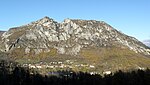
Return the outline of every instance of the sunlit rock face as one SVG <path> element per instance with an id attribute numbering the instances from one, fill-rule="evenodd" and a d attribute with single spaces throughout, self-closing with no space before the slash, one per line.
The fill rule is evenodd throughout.
<path id="1" fill-rule="evenodd" d="M 12 28 L 6 32 L 1 34 L 1 38 L 0 45 L 1 43 L 0 50 L 4 52 L 8 52 L 16 48 L 22 48 L 26 49 L 24 51 L 25 53 L 29 53 L 31 49 L 35 49 L 33 51 L 37 52 L 35 53 L 37 54 L 44 51 L 44 52 L 48 52 L 52 48 L 53 48 L 57 49 L 57 53 L 59 54 L 78 55 L 78 54 L 82 48 L 93 47 L 114 47 L 112 46 L 123 48 L 127 48 L 137 53 L 141 53 L 146 55 L 150 55 L 150 50 L 142 43 L 136 39 L 134 38 L 121 33 L 106 23 L 102 21 L 89 20 L 71 19 L 65 19 L 63 22 L 59 23 L 48 17 L 45 17 L 41 19 L 36 21 L 29 24 L 14 28 Z"/>

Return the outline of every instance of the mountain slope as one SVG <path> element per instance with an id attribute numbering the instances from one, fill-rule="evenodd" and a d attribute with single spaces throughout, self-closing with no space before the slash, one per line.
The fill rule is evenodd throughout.
<path id="1" fill-rule="evenodd" d="M 95 66 L 94 70 L 99 71 L 101 70 L 99 69 L 105 70 L 109 70 L 114 71 L 120 69 L 124 69 L 124 70 L 137 68 L 142 67 L 146 68 L 150 66 L 150 57 L 146 57 L 150 55 L 150 49 L 142 43 L 136 39 L 134 38 L 121 33 L 106 23 L 102 21 L 88 20 L 70 19 L 66 19 L 61 23 L 59 23 L 48 17 L 45 17 L 41 19 L 26 25 L 14 28 L 12 28 L 6 32 L 1 36 L 0 46 L 0 50 L 3 52 L 8 53 L 11 57 L 17 61 L 26 62 L 30 59 L 30 61 L 33 60 L 33 62 L 45 61 L 46 62 L 61 61 L 65 62 L 67 60 L 73 60 L 74 63 L 79 64 L 86 64 L 93 65 Z M 82 70 L 78 68 L 71 68 L 73 69 L 80 70 Z M 91 69 L 88 68 L 84 69 L 86 71 Z"/>

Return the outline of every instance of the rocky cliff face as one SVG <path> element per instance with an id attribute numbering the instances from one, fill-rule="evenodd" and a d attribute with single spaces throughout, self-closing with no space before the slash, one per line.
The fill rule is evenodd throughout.
<path id="1" fill-rule="evenodd" d="M 12 28 L 8 31 L 4 33 L 1 37 L 2 38 L 0 50 L 2 51 L 6 51 L 7 52 L 14 49 L 15 48 L 23 48 L 25 49 L 25 53 L 29 53 L 29 52 L 32 48 L 35 52 L 37 54 L 44 50 L 45 52 L 50 51 L 50 48 L 55 48 L 59 54 L 64 54 L 77 55 L 79 51 L 83 48 L 91 46 L 96 47 L 108 47 L 115 46 L 123 48 L 129 48 L 129 49 L 134 51 L 137 53 L 141 53 L 146 55 L 150 55 L 150 51 L 146 46 L 136 39 L 119 32 L 115 29 L 106 23 L 102 21 L 88 20 L 79 20 L 65 19 L 62 23 L 58 23 L 52 19 L 48 18 L 49 17 L 44 17 L 44 18 L 26 25 L 20 27 Z"/>
<path id="2" fill-rule="evenodd" d="M 145 67 L 145 68 L 150 66 L 150 60 L 148 57 L 144 57 L 150 55 L 150 49 L 142 43 L 133 37 L 128 36 L 118 31 L 103 21 L 88 20 L 70 19 L 66 19 L 61 23 L 59 23 L 48 17 L 45 17 L 41 19 L 26 25 L 9 29 L 8 31 L 2 34 L 0 44 L 0 50 L 3 52 L 10 54 L 13 58 L 17 59 L 21 59 L 25 61 L 25 59 L 29 60 L 31 56 L 33 61 L 37 59 L 35 58 L 41 57 L 40 60 L 44 59 L 48 61 L 53 61 L 51 60 L 57 61 L 61 60 L 62 57 L 64 60 L 68 59 L 77 61 L 79 63 L 88 63 L 93 64 L 95 65 L 95 69 L 99 68 L 105 70 L 113 70 L 133 68 Z M 39 57 L 34 57 L 34 56 L 38 56 Z"/>

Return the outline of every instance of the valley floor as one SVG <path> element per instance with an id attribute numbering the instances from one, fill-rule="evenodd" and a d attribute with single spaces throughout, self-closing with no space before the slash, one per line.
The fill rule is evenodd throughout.
<path id="1" fill-rule="evenodd" d="M 35 72 L 31 73 L 31 69 L 30 71 L 29 68 L 23 68 L 11 62 L 11 63 L 5 61 L 1 61 L 0 64 L 0 84 L 3 85 L 150 85 L 150 80 L 149 82 L 150 76 L 150 71 L 149 69 L 143 70 L 139 70 L 128 72 L 124 72 L 120 71 L 116 72 L 113 74 L 111 74 L 103 76 L 96 74 L 91 75 L 91 74 L 83 72 L 64 71 L 57 71 L 52 73 L 56 75 L 47 76 L 49 75 L 40 75 L 39 73 Z"/>

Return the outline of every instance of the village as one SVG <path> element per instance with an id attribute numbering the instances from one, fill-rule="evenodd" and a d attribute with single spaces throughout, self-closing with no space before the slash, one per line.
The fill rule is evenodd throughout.
<path id="1" fill-rule="evenodd" d="M 75 61 L 71 60 L 65 60 L 64 62 L 60 61 L 57 62 L 57 61 L 46 63 L 48 62 L 41 62 L 33 64 L 23 64 L 22 67 L 28 67 L 29 69 L 33 69 L 39 71 L 41 72 L 39 73 L 43 73 L 46 74 L 51 72 L 51 73 L 55 71 L 68 70 L 79 71 L 83 70 L 81 71 L 87 72 L 88 71 L 91 75 L 98 74 L 100 73 L 94 71 L 95 67 L 94 65 L 87 64 L 83 63 L 85 64 L 80 64 Z M 45 73 L 46 72 L 48 73 Z"/>

